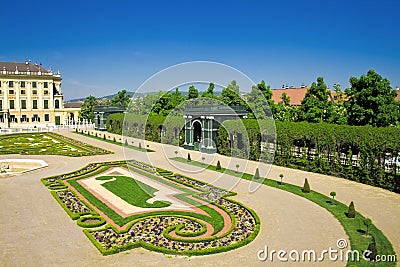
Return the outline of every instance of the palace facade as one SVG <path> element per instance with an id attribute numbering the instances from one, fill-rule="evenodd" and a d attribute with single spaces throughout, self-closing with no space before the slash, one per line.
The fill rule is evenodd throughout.
<path id="1" fill-rule="evenodd" d="M 80 108 L 65 108 L 64 103 L 63 94 L 61 88 L 61 76 L 59 72 L 54 73 L 51 69 L 47 70 L 40 65 L 27 62 L 0 62 L 0 128 L 21 128 L 50 127 L 63 124 L 68 120 L 77 119 Z"/>

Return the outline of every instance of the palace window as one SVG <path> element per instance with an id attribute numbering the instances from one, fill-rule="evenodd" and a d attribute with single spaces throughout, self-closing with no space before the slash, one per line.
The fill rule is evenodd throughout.
<path id="1" fill-rule="evenodd" d="M 34 114 L 32 118 L 32 122 L 40 122 L 40 118 L 39 118 L 38 114 Z"/>
<path id="2" fill-rule="evenodd" d="M 44 88 L 48 88 L 48 82 L 44 82 Z"/>
<path id="3" fill-rule="evenodd" d="M 49 108 L 49 104 L 48 106 L 49 102 L 48 100 L 44 100 L 44 109 L 48 109 Z"/>
<path id="4" fill-rule="evenodd" d="M 58 99 L 56 99 L 55 102 L 55 108 L 58 109 L 60 108 L 60 103 Z"/>
<path id="5" fill-rule="evenodd" d="M 14 85 L 13 81 L 9 81 L 8 84 L 10 88 L 14 87 Z"/>
<path id="6" fill-rule="evenodd" d="M 38 105 L 38 101 L 37 100 L 33 100 L 33 109 L 37 109 L 38 108 L 37 103 Z"/>
<path id="7" fill-rule="evenodd" d="M 33 90 L 32 93 L 33 95 L 37 95 L 37 90 Z"/>
<path id="8" fill-rule="evenodd" d="M 26 90 L 21 90 L 21 94 L 24 95 L 26 94 Z"/>
<path id="9" fill-rule="evenodd" d="M 26 109 L 26 100 L 21 100 L 21 109 Z"/>
<path id="10" fill-rule="evenodd" d="M 9 100 L 9 107 L 10 109 L 14 109 L 15 107 L 15 105 L 13 104 L 15 104 L 14 101 L 15 100 Z"/>
<path id="11" fill-rule="evenodd" d="M 21 81 L 20 86 L 23 88 L 25 88 L 25 81 Z"/>
<path id="12" fill-rule="evenodd" d="M 13 90 L 9 90 L 9 94 L 11 95 L 15 94 L 15 91 Z"/>
<path id="13" fill-rule="evenodd" d="M 0 100 L 0 112 L 2 109 L 2 100 Z"/>
<path id="14" fill-rule="evenodd" d="M 44 114 L 44 121 L 48 122 L 49 120 L 50 122 L 50 118 L 49 114 Z"/>
<path id="15" fill-rule="evenodd" d="M 10 115 L 9 118 L 10 122 L 17 122 L 17 117 L 16 119 L 15 115 Z"/>
<path id="16" fill-rule="evenodd" d="M 37 88 L 37 82 L 32 82 L 32 86 L 33 88 Z"/>
<path id="17" fill-rule="evenodd" d="M 21 122 L 28 122 L 29 120 L 26 115 L 22 115 L 21 118 Z"/>
<path id="18" fill-rule="evenodd" d="M 48 90 L 44 90 L 44 95 L 48 95 L 49 93 L 49 91 Z"/>

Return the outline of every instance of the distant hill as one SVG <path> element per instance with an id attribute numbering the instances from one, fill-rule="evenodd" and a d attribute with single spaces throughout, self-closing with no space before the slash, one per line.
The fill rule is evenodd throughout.
<path id="1" fill-rule="evenodd" d="M 116 93 L 114 94 L 101 97 L 98 97 L 96 96 L 97 99 L 110 99 L 110 100 L 116 96 L 118 94 Z M 76 102 L 83 101 L 87 98 L 85 97 L 83 98 L 81 98 L 71 99 L 67 101 L 66 102 L 66 103 L 71 102 Z M 143 96 L 148 94 L 150 93 L 138 93 L 135 95 L 139 96 Z M 127 95 L 129 95 L 131 97 L 134 93 L 135 92 L 127 91 Z"/>

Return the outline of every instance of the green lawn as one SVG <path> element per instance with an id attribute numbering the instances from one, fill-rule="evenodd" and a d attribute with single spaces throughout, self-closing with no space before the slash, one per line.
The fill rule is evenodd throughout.
<path id="1" fill-rule="evenodd" d="M 193 217 L 210 223 L 214 228 L 214 234 L 218 233 L 224 226 L 223 217 L 215 210 L 207 206 L 202 204 L 196 200 L 189 198 L 189 196 L 197 196 L 196 192 L 186 186 L 182 186 L 151 174 L 142 170 L 131 167 L 129 169 L 139 174 L 163 183 L 183 191 L 183 193 L 175 195 L 176 198 L 182 201 L 198 207 L 207 213 L 207 215 L 199 214 L 191 212 L 177 211 L 160 211 L 137 214 L 127 217 L 122 217 L 111 208 L 93 195 L 77 182 L 80 179 L 90 177 L 90 174 L 75 178 L 69 179 L 66 181 L 80 193 L 93 205 L 103 212 L 118 225 L 122 226 L 136 219 L 149 216 L 164 215 L 179 215 Z M 118 194 L 125 190 L 122 188 L 117 188 Z M 101 172 L 101 170 L 97 170 L 96 172 Z M 128 195 L 128 192 L 122 193 Z"/>
<path id="2" fill-rule="evenodd" d="M 186 158 L 176 157 L 171 159 L 174 160 L 195 166 L 199 166 L 210 170 L 228 174 L 234 176 L 248 180 L 252 180 L 259 183 L 286 191 L 303 197 L 315 203 L 329 211 L 341 224 L 349 237 L 351 248 L 353 250 L 357 250 L 361 253 L 367 249 L 372 240 L 370 237 L 366 237 L 362 234 L 366 229 L 364 222 L 365 218 L 358 211 L 355 218 L 349 218 L 344 214 L 348 211 L 348 206 L 327 196 L 317 192 L 313 191 L 309 193 L 303 193 L 301 187 L 283 182 L 283 185 L 276 181 L 271 179 L 261 179 L 258 181 L 253 180 L 253 174 L 237 172 L 233 170 L 222 168 L 220 170 L 216 170 L 216 166 L 204 164 L 193 160 L 187 162 Z M 386 237 L 375 225 L 370 224 L 368 232 L 372 234 L 375 239 L 377 245 L 378 253 L 382 255 L 394 255 L 395 253 L 391 243 Z M 348 262 L 347 266 L 396 266 L 396 264 L 392 262 L 368 262 L 363 260 L 359 262 Z"/>
<path id="3" fill-rule="evenodd" d="M 58 134 L 49 132 L 50 133 L 27 133 L 3 135 L 0 136 L 0 154 L 11 154 L 34 155 L 58 155 L 75 157 L 78 156 L 85 156 L 103 154 L 108 154 L 112 152 L 96 147 Z"/>
<path id="4" fill-rule="evenodd" d="M 167 207 L 171 205 L 171 203 L 162 201 L 154 201 L 153 204 L 150 204 L 146 201 L 152 198 L 157 190 L 146 184 L 136 180 L 130 177 L 122 176 L 103 176 L 95 179 L 98 180 L 110 180 L 114 178 L 117 180 L 103 183 L 102 186 L 132 205 L 143 208 L 158 208 Z"/>

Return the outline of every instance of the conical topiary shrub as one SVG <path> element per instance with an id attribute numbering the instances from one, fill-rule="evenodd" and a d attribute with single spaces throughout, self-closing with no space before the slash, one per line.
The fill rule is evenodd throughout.
<path id="1" fill-rule="evenodd" d="M 221 166 L 220 161 L 218 161 L 216 166 L 216 170 L 221 170 Z"/>
<path id="2" fill-rule="evenodd" d="M 347 217 L 350 218 L 355 218 L 355 208 L 354 203 L 352 200 L 349 206 L 348 211 L 346 214 Z"/>
<path id="3" fill-rule="evenodd" d="M 253 178 L 253 179 L 257 180 L 260 179 L 259 169 L 257 167 Z"/>
<path id="4" fill-rule="evenodd" d="M 308 180 L 306 177 L 304 184 L 303 189 L 302 187 L 302 192 L 305 193 L 310 193 L 310 186 L 308 182 Z"/>
<path id="5" fill-rule="evenodd" d="M 374 237 L 372 241 L 369 245 L 367 250 L 371 252 L 365 257 L 367 258 L 371 261 L 376 261 L 376 258 L 378 254 L 377 246 L 376 245 L 375 239 Z"/>
<path id="6" fill-rule="evenodd" d="M 187 161 L 191 161 L 191 157 L 189 152 L 188 154 L 187 159 Z"/>
<path id="7" fill-rule="evenodd" d="M 142 146 L 141 143 L 139 143 L 139 147 L 141 150 Z"/>
<path id="8" fill-rule="evenodd" d="M 113 139 L 113 142 L 116 142 L 115 136 Z"/>

